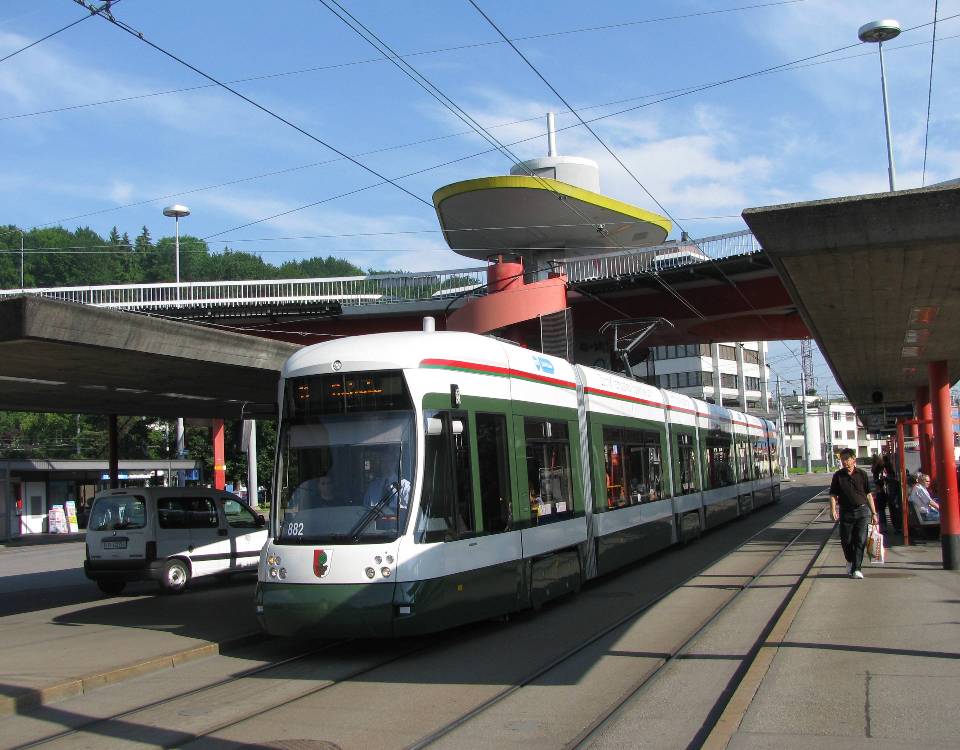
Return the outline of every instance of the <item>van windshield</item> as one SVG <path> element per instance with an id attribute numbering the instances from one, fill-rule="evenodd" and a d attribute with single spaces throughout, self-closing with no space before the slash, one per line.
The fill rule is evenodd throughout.
<path id="1" fill-rule="evenodd" d="M 88 530 L 98 531 L 136 529 L 144 528 L 146 520 L 145 502 L 143 496 L 129 495 L 114 495 L 101 497 L 96 500 L 91 511 Z"/>

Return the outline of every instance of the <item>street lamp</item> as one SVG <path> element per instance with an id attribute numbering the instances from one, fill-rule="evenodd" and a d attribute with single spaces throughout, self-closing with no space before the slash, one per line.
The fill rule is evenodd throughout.
<path id="1" fill-rule="evenodd" d="M 883 104 L 887 146 L 889 183 L 891 191 L 895 191 L 895 172 L 891 132 L 889 119 L 887 90 L 886 86 L 882 48 L 882 43 L 895 38 L 901 33 L 901 27 L 898 21 L 889 19 L 870 22 L 860 27 L 858 31 L 858 37 L 862 42 L 877 43 L 880 61 Z"/>
<path id="2" fill-rule="evenodd" d="M 179 218 L 190 215 L 190 210 L 185 206 L 178 204 L 174 204 L 163 209 L 164 216 L 175 218 L 176 227 L 175 244 L 175 278 L 177 285 L 177 297 L 179 300 L 180 292 L 179 288 L 180 280 L 180 262 L 179 239 Z"/>

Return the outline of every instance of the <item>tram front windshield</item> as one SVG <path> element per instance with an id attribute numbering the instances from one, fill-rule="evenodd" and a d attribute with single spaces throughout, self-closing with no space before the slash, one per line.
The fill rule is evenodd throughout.
<path id="1" fill-rule="evenodd" d="M 278 489 L 272 513 L 274 539 L 280 544 L 366 544 L 394 540 L 406 527 L 414 462 L 414 416 L 412 408 L 390 408 L 410 404 L 400 373 L 367 375 L 359 382 L 349 376 L 329 375 L 289 381 L 278 454 Z M 364 390 L 362 400 L 350 396 Z"/>

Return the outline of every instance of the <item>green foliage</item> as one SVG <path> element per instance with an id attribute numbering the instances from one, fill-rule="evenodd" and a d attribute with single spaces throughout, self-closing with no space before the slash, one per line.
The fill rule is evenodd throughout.
<path id="1" fill-rule="evenodd" d="M 132 243 L 127 233 L 114 226 L 106 240 L 89 228 L 79 228 L 72 232 L 62 227 L 38 228 L 23 232 L 24 254 L 24 287 L 44 287 L 164 283 L 175 280 L 175 238 L 166 236 L 154 242 L 145 226 Z M 266 262 L 257 254 L 225 248 L 222 252 L 212 253 L 203 239 L 183 234 L 180 238 L 180 281 L 217 281 L 255 279 L 315 278 L 365 275 L 362 269 L 345 260 L 330 256 L 283 262 L 278 266 Z M 20 250 L 21 230 L 14 225 L 0 226 L 0 289 L 20 288 Z"/>

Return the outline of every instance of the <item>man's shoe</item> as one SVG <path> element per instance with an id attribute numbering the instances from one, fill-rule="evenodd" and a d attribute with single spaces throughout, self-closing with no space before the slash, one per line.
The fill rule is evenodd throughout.
<path id="1" fill-rule="evenodd" d="M 859 570 L 857 570 L 852 573 L 852 577 L 856 579 L 863 579 L 864 577 L 863 573 Z"/>
<path id="2" fill-rule="evenodd" d="M 850 562 L 848 566 L 848 576 L 853 577 L 855 569 L 854 563 Z"/>

